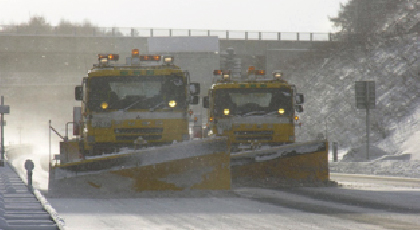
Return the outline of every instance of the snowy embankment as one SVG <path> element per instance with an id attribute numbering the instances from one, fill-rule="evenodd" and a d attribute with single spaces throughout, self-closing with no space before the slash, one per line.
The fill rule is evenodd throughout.
<path id="1" fill-rule="evenodd" d="M 379 145 L 382 148 L 375 147 L 371 147 L 370 154 L 372 160 L 366 162 L 366 152 L 365 147 L 355 148 L 347 152 L 347 154 L 339 154 L 340 162 L 330 162 L 330 172 L 337 173 L 371 174 L 388 176 L 407 177 L 420 178 L 420 132 L 418 124 L 418 120 L 420 117 L 420 107 L 409 117 L 397 125 L 399 129 L 395 131 L 393 136 L 385 140 Z M 386 155 L 390 153 L 382 150 L 391 145 L 397 146 L 400 154 L 394 155 Z"/>
<path id="2" fill-rule="evenodd" d="M 376 36 L 363 46 L 349 44 L 336 51 L 329 57 L 322 60 L 303 63 L 296 63 L 289 68 L 290 80 L 295 83 L 304 92 L 307 99 L 305 106 L 305 114 L 300 115 L 304 123 L 299 131 L 303 140 L 312 139 L 319 135 L 327 136 L 329 141 L 339 143 L 340 152 L 349 150 L 347 155 L 340 153 L 340 162 L 330 162 L 330 172 L 368 174 L 405 177 L 420 177 L 420 100 L 420 62 L 419 58 L 420 48 L 419 30 L 420 20 L 420 4 L 418 0 L 408 0 L 402 2 L 393 15 L 389 15 L 376 32 Z M 376 99 L 375 108 L 370 111 L 370 142 L 371 150 L 380 149 L 381 153 L 377 155 L 371 154 L 370 160 L 366 160 L 366 155 L 364 151 L 366 140 L 365 111 L 355 107 L 354 81 L 375 81 L 375 89 Z"/>
<path id="3" fill-rule="evenodd" d="M 305 94 L 305 112 L 300 114 L 301 127 L 296 131 L 298 141 L 302 142 L 315 139 L 322 135 L 331 142 L 338 142 L 341 148 L 351 148 L 363 146 L 366 140 L 366 110 L 356 108 L 355 97 L 355 81 L 375 81 L 375 93 L 376 99 L 375 108 L 370 110 L 370 140 L 371 146 L 376 146 L 387 152 L 387 154 L 420 153 L 419 148 L 415 147 L 410 148 L 411 152 L 406 152 L 406 143 L 420 128 L 417 123 L 420 114 L 416 112 L 420 105 L 420 73 L 420 45 L 419 32 L 414 25 L 420 25 L 420 4 L 418 0 L 408 0 L 402 2 L 393 15 L 389 15 L 386 21 L 378 22 L 378 30 L 369 41 L 363 44 L 349 41 L 341 44 L 339 48 L 321 58 L 303 57 L 297 61 L 289 63 L 284 69 L 287 80 L 296 85 L 297 89 Z M 398 25 L 405 27 L 400 31 L 395 31 L 394 25 Z"/>

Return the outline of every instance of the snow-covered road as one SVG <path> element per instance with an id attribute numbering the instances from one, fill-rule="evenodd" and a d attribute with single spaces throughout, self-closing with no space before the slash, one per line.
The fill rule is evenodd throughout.
<path id="1" fill-rule="evenodd" d="M 356 228 L 367 229 L 382 229 L 381 227 L 321 214 L 314 214 L 266 203 L 256 201 L 245 198 L 161 198 L 157 199 L 149 198 L 141 198 L 137 199 L 50 199 L 49 201 L 65 220 L 65 229 L 144 229 L 306 229 L 352 229 Z"/>
<path id="2" fill-rule="evenodd" d="M 239 188 L 223 197 L 184 197 L 168 196 L 164 198 L 100 199 L 68 199 L 48 198 L 51 204 L 65 220 L 65 229 L 204 229 L 358 229 L 420 229 L 420 221 L 418 217 L 420 210 L 420 185 L 416 179 L 412 180 L 394 178 L 390 181 L 383 177 L 332 174 L 333 179 L 343 183 L 338 187 L 281 189 Z"/>

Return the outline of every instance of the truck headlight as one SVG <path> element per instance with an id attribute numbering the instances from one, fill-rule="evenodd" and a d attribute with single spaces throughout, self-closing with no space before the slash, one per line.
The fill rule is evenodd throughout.
<path id="1" fill-rule="evenodd" d="M 225 109 L 224 110 L 224 115 L 228 116 L 230 112 L 231 111 L 227 108 Z"/>
<path id="2" fill-rule="evenodd" d="M 175 100 L 170 100 L 169 103 L 170 108 L 174 108 L 176 105 L 177 104 Z"/>
<path id="3" fill-rule="evenodd" d="M 101 105 L 102 110 L 103 109 L 107 109 L 108 107 L 108 106 L 107 102 L 102 102 Z"/>

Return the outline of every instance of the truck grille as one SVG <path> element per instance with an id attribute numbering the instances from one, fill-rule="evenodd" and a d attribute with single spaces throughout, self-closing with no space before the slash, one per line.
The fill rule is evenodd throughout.
<path id="1" fill-rule="evenodd" d="M 234 135 L 273 135 L 273 131 L 234 131 Z"/>
<path id="2" fill-rule="evenodd" d="M 116 140 L 135 140 L 140 136 L 145 140 L 157 140 L 162 139 L 162 135 L 116 135 Z"/>
<path id="3" fill-rule="evenodd" d="M 235 131 L 233 132 L 236 140 L 240 141 L 243 140 L 272 140 L 273 131 L 268 130 L 258 131 L 254 131 L 248 130 L 250 131 Z"/>
<path id="4" fill-rule="evenodd" d="M 163 132 L 163 128 L 161 127 L 146 127 L 142 128 L 115 128 L 114 132 L 115 132 L 116 135 L 133 134 L 160 134 Z"/>
<path id="5" fill-rule="evenodd" d="M 272 136 L 236 136 L 236 138 L 235 136 L 236 140 L 272 140 Z"/>

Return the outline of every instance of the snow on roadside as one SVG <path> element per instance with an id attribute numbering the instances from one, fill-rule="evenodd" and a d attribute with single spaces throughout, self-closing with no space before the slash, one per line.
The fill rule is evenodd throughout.
<path id="1" fill-rule="evenodd" d="M 408 136 L 406 140 L 401 145 L 401 152 L 407 154 L 411 154 L 412 158 L 412 160 L 420 160 L 420 129 L 418 125 L 418 121 L 420 118 L 420 106 L 413 115 L 410 121 L 410 118 L 407 123 L 411 126 L 414 131 L 410 132 L 411 135 Z"/>
<path id="2" fill-rule="evenodd" d="M 330 172 L 335 173 L 363 174 L 368 174 L 389 176 L 400 177 L 405 177 L 420 178 L 420 160 L 410 160 L 406 161 L 400 160 L 376 160 L 378 161 L 362 162 L 330 162 Z"/>
<path id="3" fill-rule="evenodd" d="M 330 171 L 338 173 L 347 173 L 368 174 L 392 176 L 420 178 L 420 127 L 418 121 L 420 118 L 420 107 L 410 116 L 406 117 L 403 121 L 398 124 L 398 128 L 391 137 L 385 140 L 378 145 L 383 149 L 386 149 L 391 146 L 401 154 L 395 155 L 386 155 L 378 159 L 366 162 L 330 162 Z M 365 155 L 365 152 L 361 151 L 360 154 Z"/>

